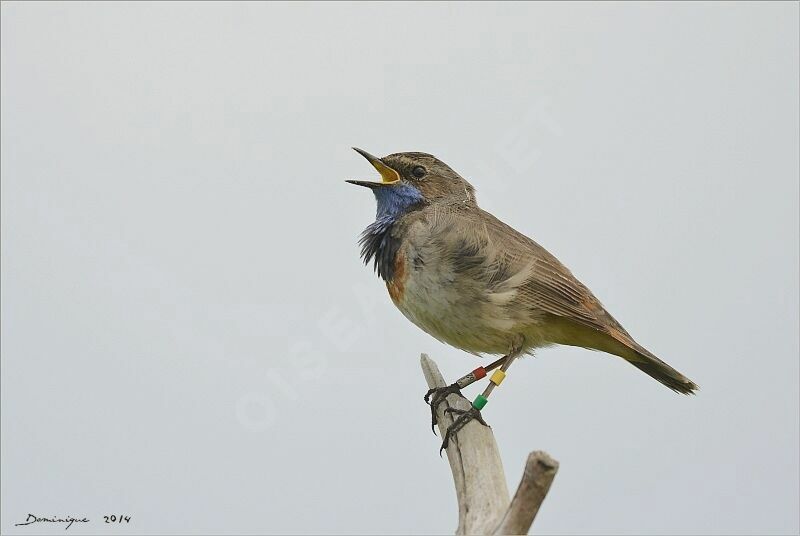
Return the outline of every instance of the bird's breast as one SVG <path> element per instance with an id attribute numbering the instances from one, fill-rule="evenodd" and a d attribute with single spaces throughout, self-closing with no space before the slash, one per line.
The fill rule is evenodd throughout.
<path id="1" fill-rule="evenodd" d="M 395 256 L 393 263 L 393 278 L 386 282 L 387 289 L 391 298 L 395 305 L 399 307 L 403 300 L 405 292 L 405 284 L 407 276 L 406 263 L 405 257 L 402 252 L 398 252 Z"/>
<path id="2" fill-rule="evenodd" d="M 515 322 L 510 321 L 502 306 L 488 296 L 483 282 L 459 273 L 454 267 L 451 256 L 435 248 L 418 247 L 412 242 L 406 242 L 396 254 L 393 265 L 393 277 L 386 282 L 387 289 L 393 302 L 406 317 L 429 334 L 444 342 L 473 353 L 502 353 L 508 350 L 514 331 Z"/>

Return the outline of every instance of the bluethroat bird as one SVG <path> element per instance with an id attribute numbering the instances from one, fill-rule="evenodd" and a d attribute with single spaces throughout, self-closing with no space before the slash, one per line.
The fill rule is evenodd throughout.
<path id="1" fill-rule="evenodd" d="M 480 413 L 494 387 L 501 383 L 515 358 L 539 348 L 555 344 L 575 346 L 606 352 L 620 357 L 674 391 L 689 395 L 699 387 L 635 341 L 580 281 L 546 249 L 477 206 L 474 187 L 442 161 L 429 154 L 416 152 L 396 153 L 379 159 L 355 147 L 375 168 L 382 179 L 375 182 L 355 180 L 346 181 L 372 190 L 377 202 L 377 217 L 361 234 L 361 256 L 368 265 L 371 261 L 378 276 L 384 280 L 392 301 L 412 323 L 439 340 L 472 354 L 503 355 L 488 366 L 477 368 L 448 387 L 430 390 L 424 397 L 431 407 L 432 423 L 436 425 L 436 408 L 448 394 L 457 392 L 493 371 L 485 391 L 475 399 L 469 412 L 461 412 L 444 436 L 442 448 L 473 418 L 484 424 Z"/>

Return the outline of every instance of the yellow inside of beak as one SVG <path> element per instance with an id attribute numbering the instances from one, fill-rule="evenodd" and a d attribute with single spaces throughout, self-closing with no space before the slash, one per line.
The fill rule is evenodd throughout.
<path id="1" fill-rule="evenodd" d="M 376 160 L 371 162 L 372 164 L 381 175 L 382 183 L 387 184 L 395 183 L 400 181 L 400 176 L 398 172 L 382 163 L 380 160 Z"/>

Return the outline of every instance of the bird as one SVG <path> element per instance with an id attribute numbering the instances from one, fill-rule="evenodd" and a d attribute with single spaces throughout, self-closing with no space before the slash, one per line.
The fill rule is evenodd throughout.
<path id="1" fill-rule="evenodd" d="M 473 419 L 485 424 L 481 412 L 494 388 L 501 384 L 515 358 L 555 344 L 581 347 L 618 356 L 678 394 L 692 394 L 700 387 L 637 342 L 603 306 L 590 290 L 545 248 L 478 206 L 474 186 L 431 153 L 399 152 L 380 158 L 354 147 L 379 173 L 380 181 L 350 180 L 345 181 L 371 190 L 377 202 L 376 219 L 360 234 L 361 257 L 385 283 L 392 302 L 408 320 L 438 340 L 470 354 L 503 356 L 485 367 L 478 367 L 449 386 L 429 390 L 424 397 L 432 412 L 432 428 L 437 422 L 436 409 L 449 393 L 456 393 L 493 372 L 485 389 L 473 402 L 469 410 L 447 409 L 458 416 L 446 431 L 440 452 L 445 449 L 461 428 Z"/>

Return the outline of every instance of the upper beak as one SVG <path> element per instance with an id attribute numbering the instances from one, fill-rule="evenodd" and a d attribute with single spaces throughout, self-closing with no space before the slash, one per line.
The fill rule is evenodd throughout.
<path id="1" fill-rule="evenodd" d="M 353 149 L 367 159 L 380 174 L 383 181 L 379 182 L 352 180 L 347 180 L 348 183 L 374 188 L 380 186 L 394 184 L 400 181 L 400 176 L 398 172 L 385 164 L 382 160 L 359 148 L 353 147 Z"/>

